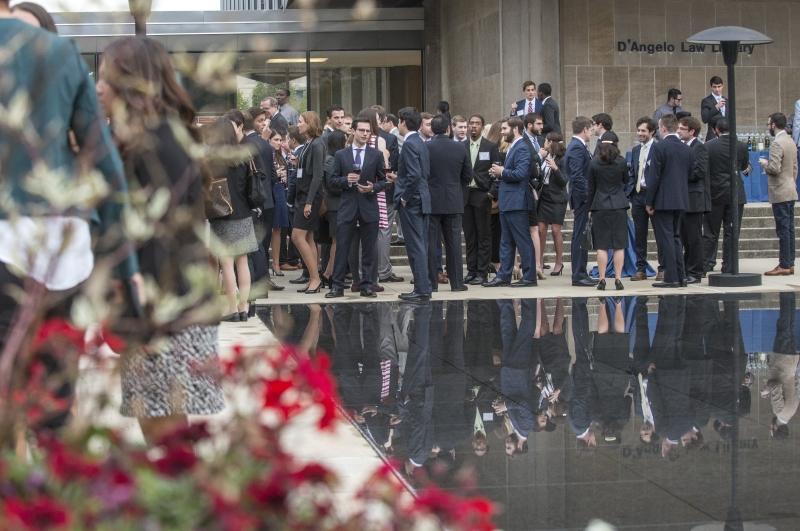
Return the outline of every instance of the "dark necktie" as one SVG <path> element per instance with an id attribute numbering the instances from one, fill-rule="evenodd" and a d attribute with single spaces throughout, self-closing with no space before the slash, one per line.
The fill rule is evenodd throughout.
<path id="1" fill-rule="evenodd" d="M 354 161 L 354 165 L 359 168 L 362 166 L 362 162 L 361 153 L 362 149 L 356 149 L 356 155 Z"/>
<path id="2" fill-rule="evenodd" d="M 534 112 L 533 102 L 531 101 L 528 102 L 528 106 L 527 113 L 529 114 Z"/>

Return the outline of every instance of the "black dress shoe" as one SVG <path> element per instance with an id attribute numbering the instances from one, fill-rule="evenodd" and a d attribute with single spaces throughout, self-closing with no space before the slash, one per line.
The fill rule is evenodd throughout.
<path id="1" fill-rule="evenodd" d="M 468 282 L 469 285 L 482 285 L 482 284 L 487 282 L 488 278 L 486 276 L 476 275 L 475 278 Z M 465 281 L 466 283 L 466 278 Z"/>
<path id="2" fill-rule="evenodd" d="M 484 287 L 500 287 L 509 286 L 510 284 L 509 280 L 504 280 L 496 276 L 492 281 L 485 282 L 481 285 Z"/>
<path id="3" fill-rule="evenodd" d="M 581 279 L 572 281 L 572 286 L 585 287 L 594 287 L 598 285 L 598 281 L 596 281 L 590 278 L 583 278 Z"/>
<path id="4" fill-rule="evenodd" d="M 679 288 L 683 285 L 679 282 L 656 282 L 652 284 L 652 287 L 657 288 Z"/>
<path id="5" fill-rule="evenodd" d="M 477 274 L 475 273 L 469 273 L 464 279 L 464 283 L 467 284 L 468 284 L 477 277 Z"/>
<path id="6" fill-rule="evenodd" d="M 515 288 L 534 287 L 538 285 L 538 282 L 536 281 L 519 280 L 519 281 L 514 282 L 509 285 L 510 287 Z"/>
<path id="7" fill-rule="evenodd" d="M 248 313 L 246 312 L 239 312 L 239 321 L 242 322 L 247 322 L 248 320 Z"/>
<path id="8" fill-rule="evenodd" d="M 414 303 L 424 303 L 430 301 L 431 297 L 429 294 L 423 294 L 415 292 L 400 294 L 399 298 L 404 301 Z"/>
<path id="9" fill-rule="evenodd" d="M 360 291 L 360 296 L 363 297 L 373 298 L 377 297 L 376 293 L 370 288 L 362 288 Z"/>
<path id="10" fill-rule="evenodd" d="M 286 289 L 284 288 L 286 287 L 275 284 L 272 280 L 268 279 L 266 281 L 266 285 L 269 291 L 280 291 Z"/>
<path id="11" fill-rule="evenodd" d="M 291 284 L 307 284 L 309 281 L 309 276 L 303 275 L 300 276 L 300 277 L 293 279 L 288 282 Z"/>
<path id="12" fill-rule="evenodd" d="M 344 296 L 344 293 L 342 289 L 340 289 L 332 288 L 329 292 L 325 294 L 325 298 L 339 298 Z"/>
<path id="13" fill-rule="evenodd" d="M 689 276 L 685 279 L 686 284 L 700 284 L 701 282 L 701 277 Z"/>
<path id="14" fill-rule="evenodd" d="M 234 312 L 234 313 L 228 315 L 221 318 L 221 321 L 228 322 L 240 322 L 240 316 L 238 312 Z"/>
<path id="15" fill-rule="evenodd" d="M 403 282 L 405 278 L 395 275 L 393 272 L 391 275 L 385 278 L 381 279 L 380 278 L 380 282 L 387 283 L 394 283 Z"/>
<path id="16" fill-rule="evenodd" d="M 597 285 L 596 288 L 597 290 L 604 291 L 606 287 L 606 283 L 605 279 L 601 279 Z"/>
<path id="17" fill-rule="evenodd" d="M 467 289 L 469 288 L 465 285 L 460 285 L 462 286 L 452 287 L 451 288 L 451 292 L 461 292 L 469 290 Z"/>

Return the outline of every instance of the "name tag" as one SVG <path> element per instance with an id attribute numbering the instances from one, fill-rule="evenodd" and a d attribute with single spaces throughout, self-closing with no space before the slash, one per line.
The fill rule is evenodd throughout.
<path id="1" fill-rule="evenodd" d="M 479 160 L 482 161 L 489 161 L 490 159 L 489 152 L 479 152 Z"/>
<path id="2" fill-rule="evenodd" d="M 489 412 L 484 412 L 482 415 L 482 420 L 485 421 L 492 421 L 494 418 L 493 413 Z"/>
<path id="3" fill-rule="evenodd" d="M 296 178 L 298 179 L 302 179 L 303 175 L 303 170 L 302 168 L 298 168 L 296 174 Z"/>
<path id="4" fill-rule="evenodd" d="M 525 114 L 525 110 L 523 109 L 519 110 L 516 113 L 517 116 L 524 116 Z"/>

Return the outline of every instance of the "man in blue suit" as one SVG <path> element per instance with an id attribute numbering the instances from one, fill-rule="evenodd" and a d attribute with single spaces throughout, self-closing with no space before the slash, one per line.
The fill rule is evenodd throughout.
<path id="1" fill-rule="evenodd" d="M 370 272 L 377 257 L 377 243 L 379 213 L 376 193 L 384 189 L 387 183 L 384 179 L 384 160 L 381 152 L 367 145 L 371 132 L 371 125 L 369 119 L 356 119 L 353 124 L 354 136 L 352 145 L 335 153 L 334 175 L 330 180 L 331 186 L 341 192 L 337 221 L 336 240 L 342 252 L 336 254 L 331 289 L 326 298 L 343 297 L 344 279 L 347 271 L 349 250 L 353 238 L 357 232 L 360 239 L 362 254 L 360 295 L 364 297 L 375 297 Z"/>
<path id="2" fill-rule="evenodd" d="M 664 272 L 664 281 L 654 283 L 653 287 L 666 288 L 686 286 L 683 256 L 683 247 L 680 236 L 682 218 L 689 205 L 688 185 L 693 169 L 693 156 L 690 148 L 681 141 L 677 134 L 678 120 L 672 115 L 665 115 L 659 121 L 659 129 L 662 141 L 653 145 L 650 150 L 650 156 L 644 173 L 647 186 L 646 201 L 647 212 L 652 216 L 656 241 L 663 258 Z"/>
<path id="3" fill-rule="evenodd" d="M 594 287 L 598 282 L 589 277 L 587 270 L 588 254 L 588 249 L 584 249 L 582 245 L 583 235 L 589 219 L 588 179 L 588 171 L 591 160 L 591 155 L 588 149 L 588 142 L 592 135 L 593 124 L 590 118 L 579 116 L 572 121 L 573 137 L 567 148 L 564 159 L 570 191 L 569 203 L 573 213 L 573 229 L 571 243 L 571 258 L 572 286 Z"/>
<path id="4" fill-rule="evenodd" d="M 496 276 L 492 281 L 484 283 L 483 287 L 496 287 L 501 286 L 524 287 L 537 285 L 535 255 L 528 225 L 528 210 L 532 209 L 533 199 L 529 183 L 531 159 L 530 148 L 524 136 L 523 120 L 514 116 L 503 123 L 501 131 L 510 146 L 503 167 L 493 163 L 490 173 L 500 180 L 498 204 L 500 213 L 501 231 L 500 254 L 501 264 Z M 510 281 L 515 255 L 515 249 L 519 251 L 522 263 L 523 279 L 510 285 Z"/>
<path id="5" fill-rule="evenodd" d="M 414 290 L 410 293 L 400 294 L 400 299 L 410 302 L 421 303 L 430 300 L 432 289 L 427 270 L 427 251 L 428 217 L 431 211 L 431 203 L 428 185 L 430 174 L 430 163 L 428 151 L 418 132 L 422 119 L 420 114 L 414 107 L 404 107 L 398 112 L 399 130 L 404 137 L 403 147 L 399 157 L 397 178 L 395 182 L 394 200 L 400 219 L 406 244 L 406 249 L 414 280 Z"/>
<path id="6" fill-rule="evenodd" d="M 518 116 L 522 118 L 531 113 L 540 113 L 542 108 L 542 103 L 537 97 L 537 89 L 536 84 L 532 81 L 528 80 L 523 83 L 523 90 L 524 98 L 511 105 L 510 117 Z"/>

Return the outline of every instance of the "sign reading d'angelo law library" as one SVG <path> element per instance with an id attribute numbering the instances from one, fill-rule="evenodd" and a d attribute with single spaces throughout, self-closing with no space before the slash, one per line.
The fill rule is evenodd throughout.
<path id="1" fill-rule="evenodd" d="M 617 40 L 617 52 L 626 53 L 644 53 L 649 55 L 653 55 L 663 53 L 704 53 L 708 51 L 715 53 L 719 53 L 721 49 L 720 45 L 695 44 L 683 41 L 677 45 L 665 41 L 657 43 L 651 43 L 641 42 L 634 39 Z M 738 52 L 752 55 L 755 45 L 740 44 Z"/>

